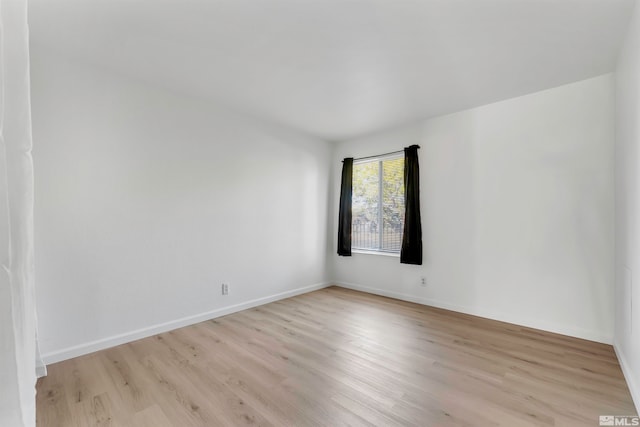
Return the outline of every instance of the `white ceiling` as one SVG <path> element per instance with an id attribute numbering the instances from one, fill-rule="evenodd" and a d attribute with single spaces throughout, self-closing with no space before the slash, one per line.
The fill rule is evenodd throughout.
<path id="1" fill-rule="evenodd" d="M 634 0 L 129 0 L 30 0 L 31 39 L 34 44 L 76 57 L 171 89 L 214 100 L 325 139 L 340 140 L 384 129 L 425 117 L 439 115 L 564 84 L 612 71 Z"/>

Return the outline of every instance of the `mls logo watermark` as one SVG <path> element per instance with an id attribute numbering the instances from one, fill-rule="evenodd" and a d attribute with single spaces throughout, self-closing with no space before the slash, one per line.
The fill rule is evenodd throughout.
<path id="1" fill-rule="evenodd" d="M 599 426 L 640 426 L 640 416 L 630 416 L 608 415 L 601 415 L 599 418 Z"/>

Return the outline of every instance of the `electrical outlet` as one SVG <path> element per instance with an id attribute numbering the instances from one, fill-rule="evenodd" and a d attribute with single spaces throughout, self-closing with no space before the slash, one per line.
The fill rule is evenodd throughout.
<path id="1" fill-rule="evenodd" d="M 226 283 L 222 283 L 221 290 L 221 294 L 224 295 L 228 295 L 229 291 L 229 285 Z"/>
<path id="2" fill-rule="evenodd" d="M 427 286 L 426 277 L 422 276 L 420 279 L 420 284 L 422 287 L 426 287 Z"/>

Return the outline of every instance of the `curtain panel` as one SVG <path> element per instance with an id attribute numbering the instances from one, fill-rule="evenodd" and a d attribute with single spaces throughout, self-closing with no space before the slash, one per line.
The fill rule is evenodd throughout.
<path id="1" fill-rule="evenodd" d="M 405 156 L 404 173 L 405 197 L 405 219 L 401 249 L 400 262 L 406 264 L 422 265 L 422 235 L 420 205 L 419 172 L 418 151 L 419 145 L 413 145 L 404 149 Z"/>
<path id="2" fill-rule="evenodd" d="M 27 9 L 27 0 L 0 0 L 0 426 L 35 426 L 35 391 L 37 358 L 33 242 L 33 177 L 30 98 L 30 90 Z"/>
<path id="3" fill-rule="evenodd" d="M 338 243 L 337 254 L 343 256 L 351 256 L 351 251 L 352 213 L 352 194 L 353 158 L 345 158 L 343 161 L 341 183 L 338 226 Z"/>

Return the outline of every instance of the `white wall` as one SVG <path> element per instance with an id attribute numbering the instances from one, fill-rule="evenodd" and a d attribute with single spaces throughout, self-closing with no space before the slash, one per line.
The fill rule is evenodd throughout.
<path id="1" fill-rule="evenodd" d="M 36 233 L 37 295 L 41 345 L 47 363 L 192 322 L 260 302 L 254 299 L 293 293 L 307 286 L 326 283 L 328 185 L 332 145 L 192 99 L 179 96 L 76 62 L 62 59 L 36 48 L 32 50 L 34 153 L 36 176 Z M 230 295 L 221 297 L 220 284 L 230 282 Z"/>
<path id="2" fill-rule="evenodd" d="M 338 144 L 334 155 L 333 218 L 337 217 L 340 165 L 341 158 L 366 156 L 395 150 L 413 144 L 419 144 L 424 256 L 424 266 L 400 265 L 399 258 L 355 253 L 352 257 L 333 256 L 335 279 L 342 285 L 450 309 L 604 342 L 611 342 L 613 335 L 613 295 L 614 199 L 613 176 L 614 105 L 612 75 L 603 76 L 425 121 L 388 132 Z M 420 276 L 426 276 L 428 286 L 420 287 Z M 334 249 L 337 231 L 332 219 Z"/>
<path id="3" fill-rule="evenodd" d="M 630 24 L 627 36 L 619 57 L 616 74 L 616 177 L 615 181 L 616 195 L 615 209 L 616 215 L 616 237 L 615 348 L 623 368 L 637 408 L 640 408 L 640 280 L 640 231 L 638 219 L 640 212 L 640 200 L 639 193 L 640 171 L 639 167 L 640 123 L 640 8 L 636 5 Z"/>

